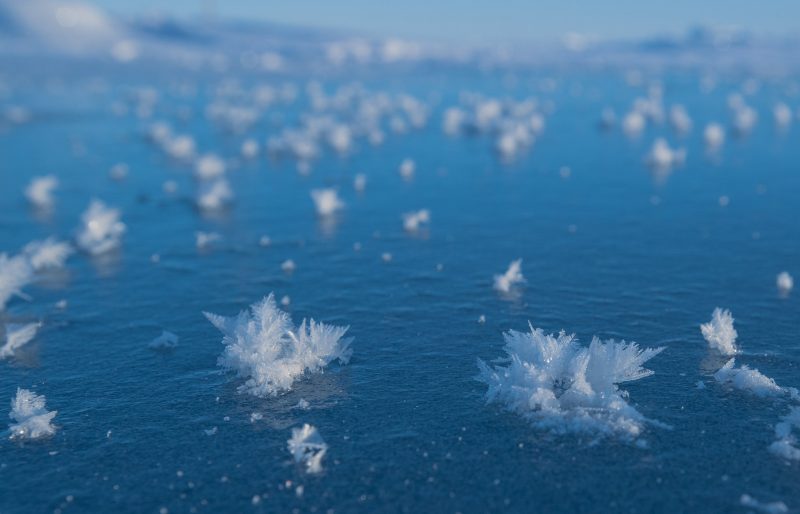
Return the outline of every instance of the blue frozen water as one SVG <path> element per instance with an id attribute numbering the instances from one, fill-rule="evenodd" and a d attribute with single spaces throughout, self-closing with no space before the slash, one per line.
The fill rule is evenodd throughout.
<path id="1" fill-rule="evenodd" d="M 771 105 L 783 96 L 787 82 L 767 83 L 746 101 L 760 112 L 759 124 L 749 138 L 728 138 L 717 160 L 705 155 L 701 135 L 706 121 L 727 121 L 726 95 L 739 87 L 740 77 L 724 80 L 712 94 L 700 94 L 696 75 L 675 73 L 664 76 L 665 103 L 682 102 L 695 121 L 692 134 L 678 139 L 664 126 L 649 127 L 636 140 L 596 130 L 600 111 L 608 104 L 622 115 L 642 89 L 627 87 L 619 74 L 563 74 L 553 92 L 540 87 L 545 74 L 519 73 L 515 85 L 494 75 L 457 72 L 363 78 L 370 90 L 405 91 L 436 102 L 428 126 L 375 147 L 363 143 L 347 158 L 326 153 L 307 177 L 296 174 L 294 162 L 258 158 L 228 172 L 236 202 L 221 215 L 203 215 L 194 208 L 191 173 L 171 162 L 143 137 L 148 122 L 109 113 L 112 102 L 130 100 L 133 85 L 151 85 L 163 95 L 153 115 L 196 137 L 199 150 L 235 157 L 243 138 L 214 130 L 202 114 L 217 79 L 191 77 L 200 93 L 193 99 L 176 98 L 174 84 L 134 76 L 108 77 L 108 89 L 92 88 L 90 79 L 35 80 L 21 76 L 4 104 L 28 106 L 33 120 L 0 132 L 0 250 L 14 252 L 34 238 L 72 236 L 91 197 L 121 209 L 128 228 L 119 251 L 103 258 L 74 255 L 64 270 L 25 290 L 35 299 L 11 301 L 3 321 L 44 321 L 40 334 L 14 361 L 0 363 L 0 401 L 6 406 L 19 386 L 44 394 L 60 431 L 45 442 L 0 442 L 0 512 L 276 512 L 299 511 L 374 512 L 597 511 L 722 512 L 738 509 L 742 493 L 800 508 L 799 466 L 768 453 L 774 426 L 789 410 L 786 402 L 761 399 L 717 385 L 711 375 L 725 360 L 711 356 L 698 328 L 718 305 L 732 310 L 743 354 L 737 358 L 787 386 L 798 387 L 800 295 L 779 296 L 774 277 L 783 269 L 800 276 L 798 126 L 781 135 L 771 127 Z M 639 445 L 619 440 L 544 433 L 495 403 L 486 406 L 475 360 L 500 357 L 505 329 L 526 330 L 528 321 L 550 333 L 564 328 L 588 344 L 592 335 L 636 341 L 644 347 L 668 347 L 647 365 L 656 375 L 625 385 L 637 410 L 673 428 L 647 427 Z M 262 399 L 235 392 L 240 381 L 216 368 L 221 336 L 201 311 L 232 315 L 271 292 L 291 297 L 291 316 L 350 326 L 354 352 L 350 364 L 299 381 L 288 395 Z M 488 138 L 444 136 L 440 116 L 462 90 L 519 98 L 532 95 L 555 106 L 536 145 L 512 164 L 499 163 Z M 286 450 L 292 427 L 314 424 L 329 446 L 321 475 L 307 475 Z M 658 135 L 688 148 L 687 164 L 659 181 L 642 162 Z M 29 209 L 21 192 L 34 175 L 55 174 L 60 180 L 53 216 L 43 218 Z M 506 299 L 492 289 L 492 277 L 521 256 L 527 283 L 518 298 Z M 347 207 L 330 224 L 317 220 L 309 190 L 336 186 Z M 430 208 L 432 223 L 415 236 L 403 232 L 401 213 Z M 155 352 L 147 346 L 164 329 L 181 337 L 174 352 Z M 280 118 L 268 117 L 248 132 L 261 142 L 281 129 Z M 195 248 L 195 231 L 218 232 L 223 238 L 207 249 Z M 404 183 L 396 168 L 406 156 L 417 161 L 415 180 Z M 288 124 L 306 107 L 304 93 L 295 105 L 274 108 Z M 107 171 L 119 161 L 130 167 L 127 179 L 110 181 Z M 363 195 L 351 188 L 356 173 L 369 177 Z M 180 184 L 174 197 L 161 191 L 168 178 Z M 193 114 L 183 123 L 175 116 L 182 104 Z M 297 264 L 291 275 L 280 270 L 286 258 Z M 301 398 L 309 402 L 310 410 L 293 409 Z M 268 248 L 257 243 L 264 233 L 273 241 Z M 559 176 L 561 166 L 572 168 L 569 179 Z"/>

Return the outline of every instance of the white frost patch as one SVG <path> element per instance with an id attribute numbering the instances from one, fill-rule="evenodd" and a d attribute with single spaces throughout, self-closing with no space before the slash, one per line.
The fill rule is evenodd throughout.
<path id="1" fill-rule="evenodd" d="M 257 157 L 260 149 L 257 141 L 253 139 L 247 139 L 242 143 L 241 148 L 241 153 L 244 158 L 248 159 L 252 159 Z"/>
<path id="2" fill-rule="evenodd" d="M 635 437 L 640 434 L 647 419 L 627 402 L 628 393 L 618 388 L 618 384 L 651 376 L 653 372 L 642 367 L 645 362 L 661 352 L 663 348 L 641 350 L 635 342 L 602 341 L 594 337 L 588 348 L 578 345 L 575 337 L 562 331 L 557 335 L 548 335 L 531 326 L 528 333 L 510 331 L 504 334 L 508 366 L 491 367 L 479 359 L 480 374 L 478 378 L 489 386 L 486 400 L 504 404 L 511 410 L 530 420 L 535 426 L 558 433 L 573 432 L 584 432 Z"/>
<path id="3" fill-rule="evenodd" d="M 243 311 L 236 317 L 228 318 L 205 312 L 205 316 L 224 334 L 223 342 L 225 348 L 217 364 L 227 370 L 235 371 L 239 377 L 245 378 L 246 382 L 239 387 L 239 391 L 263 397 L 291 389 L 292 383 L 305 374 L 321 372 L 327 365 L 336 360 L 343 364 L 347 363 L 352 353 L 350 346 L 352 338 L 343 338 L 349 327 L 339 327 L 315 322 L 312 318 L 308 324 L 305 319 L 295 328 L 289 315 L 277 308 L 273 293 L 250 307 L 250 311 Z"/>
<path id="4" fill-rule="evenodd" d="M 691 131 L 693 123 L 684 106 L 677 104 L 671 107 L 669 115 L 669 120 L 673 129 L 680 134 L 685 134 Z"/>
<path id="5" fill-rule="evenodd" d="M 338 196 L 336 189 L 330 188 L 323 189 L 313 189 L 310 194 L 315 206 L 318 215 L 323 216 L 329 216 L 333 214 L 344 207 L 344 204 Z"/>
<path id="6" fill-rule="evenodd" d="M 430 211 L 426 209 L 421 209 L 421 210 L 409 212 L 402 215 L 403 219 L 403 226 L 406 231 L 411 232 L 419 231 L 420 225 L 430 223 Z"/>
<path id="7" fill-rule="evenodd" d="M 738 351 L 736 344 L 737 333 L 734 327 L 734 320 L 730 311 L 717 308 L 713 311 L 711 321 L 700 325 L 701 332 L 710 347 L 723 355 L 735 355 Z"/>
<path id="8" fill-rule="evenodd" d="M 760 397 L 768 397 L 781 396 L 787 393 L 792 394 L 797 394 L 791 389 L 786 389 L 777 385 L 775 381 L 760 372 L 756 369 L 752 369 L 745 365 L 735 369 L 735 359 L 731 358 L 727 363 L 714 374 L 714 378 L 719 382 L 724 384 L 728 384 L 738 389 L 748 391 Z"/>
<path id="9" fill-rule="evenodd" d="M 740 499 L 740 504 L 745 507 L 751 508 L 767 514 L 779 514 L 788 512 L 789 510 L 787 506 L 784 502 L 772 502 L 768 503 L 762 502 L 747 494 L 743 494 Z"/>
<path id="10" fill-rule="evenodd" d="M 41 323 L 30 323 L 21 325 L 10 324 L 6 326 L 5 343 L 0 349 L 0 360 L 9 358 L 14 356 L 16 350 L 31 341 L 35 336 L 38 330 L 41 326 Z"/>
<path id="11" fill-rule="evenodd" d="M 120 214 L 119 210 L 107 207 L 102 201 L 92 200 L 87 210 L 83 213 L 82 218 L 83 225 L 77 236 L 77 242 L 80 248 L 92 255 L 98 255 L 117 248 L 120 244 L 121 238 L 126 230 L 125 224 L 120 221 Z"/>
<path id="12" fill-rule="evenodd" d="M 784 129 L 788 128 L 791 124 L 793 116 L 791 108 L 787 104 L 780 102 L 774 106 L 773 111 L 773 115 L 776 126 L 780 129 Z"/>
<path id="13" fill-rule="evenodd" d="M 788 460 L 800 460 L 800 448 L 797 447 L 797 437 L 792 433 L 793 429 L 800 428 L 800 407 L 795 406 L 790 409 L 789 414 L 783 417 L 781 422 L 775 426 L 775 431 L 776 441 L 770 445 L 769 450 L 774 454 Z"/>
<path id="14" fill-rule="evenodd" d="M 522 259 L 518 259 L 511 262 L 506 272 L 501 275 L 494 275 L 494 289 L 504 293 L 509 293 L 513 285 L 524 283 L 525 279 L 521 272 Z"/>
<path id="15" fill-rule="evenodd" d="M 706 147 L 710 150 L 716 150 L 723 145 L 725 138 L 725 133 L 721 124 L 712 122 L 707 125 L 704 130 L 704 139 Z"/>
<path id="16" fill-rule="evenodd" d="M 212 211 L 221 209 L 229 203 L 233 198 L 233 193 L 227 181 L 222 177 L 212 181 L 207 181 L 200 184 L 196 200 L 197 206 L 202 210 Z"/>
<path id="17" fill-rule="evenodd" d="M 404 180 L 410 180 L 413 178 L 416 168 L 416 164 L 414 160 L 407 158 L 402 161 L 399 167 L 399 172 L 401 176 Z"/>
<path id="18" fill-rule="evenodd" d="M 316 428 L 309 424 L 305 424 L 300 428 L 292 428 L 292 437 L 287 441 L 289 450 L 293 457 L 296 463 L 305 463 L 307 473 L 315 474 L 322 471 L 322 460 L 327 452 L 328 446 L 323 439 Z"/>
<path id="19" fill-rule="evenodd" d="M 793 289 L 794 283 L 793 277 L 787 272 L 783 271 L 777 275 L 776 284 L 780 292 L 784 294 L 789 293 Z"/>
<path id="20" fill-rule="evenodd" d="M 367 178 L 365 174 L 357 174 L 354 178 L 353 185 L 354 189 L 359 192 L 363 192 L 365 190 L 367 182 Z"/>
<path id="21" fill-rule="evenodd" d="M 11 439 L 36 439 L 53 435 L 57 428 L 50 423 L 56 415 L 58 411 L 47 411 L 45 406 L 46 398 L 42 395 L 37 395 L 32 391 L 18 388 L 16 396 L 11 402 L 11 412 L 9 416 L 17 422 L 10 424 Z"/>
<path id="22" fill-rule="evenodd" d="M 41 241 L 34 241 L 28 244 L 24 247 L 23 252 L 27 257 L 31 265 L 35 271 L 51 268 L 62 268 L 66 260 L 73 252 L 72 246 L 66 242 L 60 242 L 51 237 Z"/>
<path id="23" fill-rule="evenodd" d="M 34 206 L 43 209 L 52 207 L 54 202 L 53 197 L 53 192 L 58 186 L 58 179 L 52 175 L 35 177 L 30 183 L 25 190 L 25 196 Z"/>
<path id="24" fill-rule="evenodd" d="M 296 265 L 292 259 L 287 259 L 281 264 L 281 268 L 283 272 L 289 273 L 293 272 L 296 268 Z"/>
<path id="25" fill-rule="evenodd" d="M 151 341 L 148 346 L 152 349 L 161 350 L 173 349 L 177 346 L 179 341 L 179 337 L 175 334 L 168 331 L 162 331 L 162 334 Z"/>
<path id="26" fill-rule="evenodd" d="M 646 159 L 648 164 L 655 168 L 662 169 L 684 164 L 686 156 L 686 150 L 683 148 L 671 149 L 666 140 L 658 137 L 655 141 Z"/>

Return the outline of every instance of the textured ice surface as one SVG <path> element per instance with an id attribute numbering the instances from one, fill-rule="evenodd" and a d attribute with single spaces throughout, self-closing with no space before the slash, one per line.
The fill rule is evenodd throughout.
<path id="1" fill-rule="evenodd" d="M 48 238 L 41 241 L 34 241 L 28 244 L 24 247 L 23 252 L 27 257 L 33 269 L 37 271 L 50 268 L 58 268 L 63 266 L 67 259 L 73 252 L 72 246 L 66 242 L 60 242 L 53 238 Z"/>
<path id="2" fill-rule="evenodd" d="M 323 468 L 321 464 L 328 447 L 316 428 L 309 424 L 305 424 L 300 428 L 292 428 L 292 436 L 288 441 L 288 448 L 296 463 L 305 463 L 307 472 L 312 474 L 321 472 Z"/>
<path id="3" fill-rule="evenodd" d="M 316 322 L 312 319 L 307 323 L 305 319 L 295 328 L 289 315 L 276 307 L 274 295 L 269 296 L 251 306 L 249 311 L 242 311 L 238 316 L 229 318 L 205 312 L 206 317 L 224 334 L 223 342 L 225 348 L 218 361 L 219 365 L 245 379 L 239 390 L 256 396 L 267 396 L 290 390 L 294 382 L 304 374 L 320 372 L 326 366 L 337 359 L 342 365 L 347 363 L 351 355 L 350 338 L 343 338 L 349 327 L 338 327 Z"/>
<path id="4" fill-rule="evenodd" d="M 513 285 L 525 283 L 524 277 L 521 272 L 522 259 L 518 259 L 511 262 L 507 270 L 504 274 L 494 275 L 494 289 L 504 293 L 509 293 Z"/>
<path id="5" fill-rule="evenodd" d="M 627 402 L 627 393 L 618 388 L 618 384 L 647 377 L 654 372 L 641 367 L 645 362 L 661 352 L 663 348 L 641 350 L 636 343 L 604 341 L 594 338 L 588 348 L 580 346 L 574 336 L 563 333 L 549 335 L 531 326 L 527 333 L 512 330 L 504 334 L 508 365 L 491 367 L 482 361 L 478 361 L 480 372 L 479 379 L 488 385 L 487 401 L 500 403 L 531 421 L 537 427 L 559 433 L 568 432 L 585 432 L 606 435 L 616 434 L 626 437 L 635 437 L 640 434 L 647 419 Z"/>
<path id="6" fill-rule="evenodd" d="M 51 423 L 58 411 L 47 411 L 45 406 L 46 398 L 42 395 L 37 395 L 32 391 L 18 388 L 16 396 L 11 402 L 11 411 L 9 415 L 16 423 L 10 423 L 11 439 L 36 439 L 53 435 L 57 429 Z"/>
<path id="7" fill-rule="evenodd" d="M 51 208 L 54 202 L 53 197 L 53 192 L 58 186 L 58 180 L 53 174 L 41 177 L 35 177 L 26 188 L 25 193 L 26 198 L 36 207 L 43 209 Z"/>
<path id="8" fill-rule="evenodd" d="M 775 426 L 775 431 L 776 441 L 771 444 L 769 449 L 772 453 L 788 460 L 800 460 L 800 448 L 797 447 L 797 439 L 792 430 L 800 428 L 800 407 L 794 405 L 788 414 L 781 419 L 783 420 Z"/>
<path id="9" fill-rule="evenodd" d="M 781 387 L 772 379 L 763 374 L 756 369 L 749 368 L 746 364 L 738 368 L 735 367 L 735 359 L 731 358 L 727 363 L 714 374 L 714 377 L 718 382 L 731 385 L 735 388 L 748 391 L 760 397 L 779 396 L 789 393 L 791 394 L 793 390 Z"/>
<path id="10" fill-rule="evenodd" d="M 330 188 L 323 189 L 313 189 L 310 194 L 315 206 L 317 214 L 321 216 L 329 216 L 333 214 L 344 207 L 344 204 L 339 197 L 336 189 Z"/>
<path id="11" fill-rule="evenodd" d="M 734 320 L 730 311 L 717 308 L 712 312 L 712 319 L 707 323 L 701 324 L 700 328 L 703 336 L 708 343 L 709 347 L 717 351 L 723 355 L 735 355 L 738 351 L 736 344 L 737 333 L 734 327 Z"/>
<path id="12" fill-rule="evenodd" d="M 157 349 L 158 350 L 162 349 L 166 350 L 175 348 L 178 344 L 180 338 L 175 334 L 168 331 L 162 331 L 162 334 L 157 337 L 150 342 L 148 346 L 153 349 Z"/>
<path id="13" fill-rule="evenodd" d="M 31 341 L 35 336 L 41 325 L 40 323 L 30 323 L 22 325 L 9 324 L 5 327 L 5 343 L 0 349 L 0 360 L 13 357 L 16 350 Z"/>
<path id="14" fill-rule="evenodd" d="M 101 201 L 93 199 L 88 208 L 82 215 L 82 226 L 76 238 L 79 247 L 92 255 L 98 255 L 117 248 L 120 244 L 122 235 L 126 232 L 126 225 L 120 221 L 120 211 L 108 207 Z"/>

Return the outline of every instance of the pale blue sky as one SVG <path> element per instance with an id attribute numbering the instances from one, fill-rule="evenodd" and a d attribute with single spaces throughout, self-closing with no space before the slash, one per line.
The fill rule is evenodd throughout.
<path id="1" fill-rule="evenodd" d="M 800 22 L 800 0 L 674 0 L 670 1 L 620 0 L 595 1 L 563 0 L 285 0 L 89 0 L 98 5 L 120 14 L 138 14 L 153 11 L 180 16 L 194 16 L 211 12 L 221 16 L 246 19 L 260 19 L 298 25 L 353 29 L 374 34 L 470 41 L 494 41 L 551 38 L 573 31 L 604 37 L 629 37 L 681 31 L 696 24 L 719 26 L 735 26 L 762 33 L 796 33 Z"/>

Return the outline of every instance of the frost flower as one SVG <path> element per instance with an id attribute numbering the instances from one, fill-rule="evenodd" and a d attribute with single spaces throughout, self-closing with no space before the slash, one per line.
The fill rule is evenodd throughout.
<path id="1" fill-rule="evenodd" d="M 314 474 L 322 471 L 321 463 L 327 451 L 328 447 L 316 428 L 309 424 L 305 424 L 300 428 L 292 428 L 292 437 L 287 441 L 289 450 L 297 463 L 305 463 L 307 473 Z"/>
<path id="2" fill-rule="evenodd" d="M 92 200 L 89 207 L 82 215 L 82 226 L 76 238 L 79 247 L 91 255 L 97 255 L 105 253 L 118 247 L 122 236 L 126 230 L 125 224 L 120 221 L 120 214 L 119 210 L 107 207 L 102 201 Z"/>
<path id="3" fill-rule="evenodd" d="M 58 411 L 47 411 L 45 407 L 46 398 L 42 395 L 37 395 L 32 391 L 18 388 L 16 396 L 11 402 L 11 412 L 9 416 L 17 422 L 10 424 L 11 439 L 37 439 L 53 435 L 57 428 L 51 424 L 52 420 L 56 415 Z"/>
<path id="4" fill-rule="evenodd" d="M 735 343 L 738 334 L 734 328 L 734 320 L 729 310 L 723 310 L 719 308 L 715 308 L 713 312 L 711 321 L 700 326 L 701 332 L 710 347 L 723 355 L 734 355 L 739 351 Z"/>
<path id="5" fill-rule="evenodd" d="M 513 285 L 524 283 L 525 279 L 521 272 L 521 267 L 522 259 L 518 259 L 511 262 L 506 272 L 500 275 L 494 275 L 494 289 L 503 293 L 509 293 Z"/>
<path id="6" fill-rule="evenodd" d="M 336 360 L 343 364 L 347 363 L 352 353 L 350 348 L 351 338 L 343 338 L 349 327 L 338 327 L 304 319 L 299 327 L 294 327 L 290 316 L 277 308 L 274 295 L 270 295 L 261 301 L 252 305 L 249 311 L 242 311 L 238 316 L 229 318 L 209 313 L 203 313 L 223 334 L 224 351 L 218 360 L 218 365 L 227 370 L 236 372 L 237 376 L 246 379 L 238 391 L 264 397 L 289 390 L 294 382 L 305 374 L 321 372 L 327 365 Z"/>

